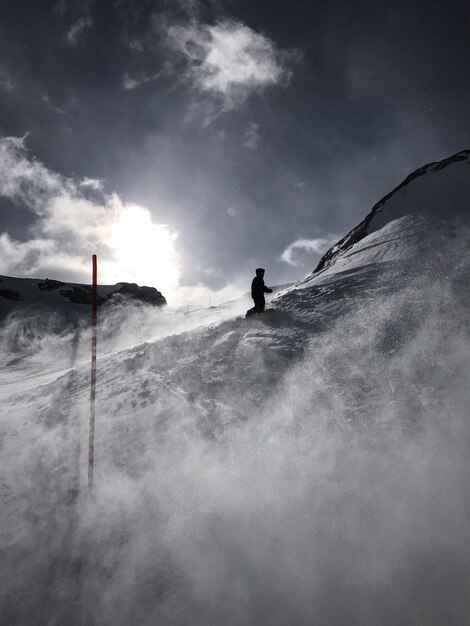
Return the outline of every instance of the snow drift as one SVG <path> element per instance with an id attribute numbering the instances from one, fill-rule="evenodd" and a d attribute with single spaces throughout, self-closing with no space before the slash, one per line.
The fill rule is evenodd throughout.
<path id="1" fill-rule="evenodd" d="M 5 324 L 2 330 L 1 492 L 2 621 L 9 624 L 318 624 L 333 625 L 464 624 L 470 611 L 470 467 L 468 462 L 470 337 L 468 321 L 469 289 L 469 152 L 431 166 L 387 197 L 359 237 L 347 238 L 334 247 L 319 270 L 274 299 L 275 314 L 244 321 L 245 302 L 182 318 L 165 311 L 134 310 L 124 329 L 118 316 L 102 325 L 98 373 L 95 488 L 86 490 L 89 338 L 84 330 L 71 336 L 43 334 L 35 350 L 17 344 L 15 352 L 7 350 L 14 327 Z"/>

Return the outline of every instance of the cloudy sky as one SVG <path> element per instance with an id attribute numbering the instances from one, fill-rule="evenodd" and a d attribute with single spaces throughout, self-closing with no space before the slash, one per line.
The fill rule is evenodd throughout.
<path id="1" fill-rule="evenodd" d="M 0 274 L 59 278 L 88 283 L 90 254 L 99 253 L 101 283 L 128 280 L 158 287 L 168 296 L 187 286 L 202 299 L 210 288 L 225 297 L 247 287 L 257 265 L 267 268 L 266 281 L 274 285 L 301 278 L 313 268 L 322 252 L 361 220 L 373 204 L 417 167 L 470 147 L 470 4 L 465 0 L 419 0 L 319 2 L 312 0 L 59 0 L 1 0 L 0 13 Z"/>

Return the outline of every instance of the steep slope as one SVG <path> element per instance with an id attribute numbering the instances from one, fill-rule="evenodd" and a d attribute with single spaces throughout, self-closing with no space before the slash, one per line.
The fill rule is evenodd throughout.
<path id="1" fill-rule="evenodd" d="M 425 165 L 412 172 L 402 183 L 374 205 L 370 212 L 361 223 L 325 253 L 314 272 L 319 272 L 330 265 L 352 246 L 366 236 L 381 229 L 384 225 L 402 217 L 411 216 L 415 218 L 422 217 L 428 224 L 441 220 L 449 221 L 458 218 L 468 219 L 470 191 L 470 150 L 465 150 L 443 160 Z"/>
<path id="2" fill-rule="evenodd" d="M 470 467 L 467 461 L 470 347 L 468 308 L 470 297 L 469 214 L 464 203 L 454 205 L 453 186 L 466 190 L 468 170 L 462 158 L 439 169 L 428 167 L 419 179 L 423 196 L 428 179 L 457 167 L 448 191 L 427 215 L 424 203 L 418 213 L 411 184 L 394 212 L 391 195 L 365 237 L 342 248 L 318 271 L 274 298 L 275 313 L 244 320 L 245 303 L 175 318 L 172 312 L 136 309 L 124 319 L 119 308 L 100 325 L 94 491 L 86 490 L 89 383 L 89 336 L 83 331 L 71 336 L 50 335 L 33 349 L 15 344 L 1 367 L 2 484 L 1 488 L 2 616 L 7 623 L 235 625 L 242 624 L 364 626 L 379 624 L 465 624 L 470 608 L 467 590 L 470 583 Z M 3 328 L 2 347 L 11 345 L 11 328 Z"/>

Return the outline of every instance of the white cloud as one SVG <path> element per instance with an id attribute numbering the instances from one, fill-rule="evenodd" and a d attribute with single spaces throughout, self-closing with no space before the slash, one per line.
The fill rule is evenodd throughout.
<path id="1" fill-rule="evenodd" d="M 59 107 L 55 106 L 52 102 L 50 98 L 47 94 L 44 94 L 41 99 L 47 107 L 48 108 L 54 112 L 59 114 L 62 115 L 64 114 L 64 110 Z"/>
<path id="2" fill-rule="evenodd" d="M 128 90 L 132 90 L 137 88 L 144 84 L 150 83 L 156 81 L 163 73 L 167 71 L 167 65 L 164 68 L 156 73 L 151 75 L 147 75 L 137 79 L 132 77 L 127 73 L 124 74 L 122 84 L 124 89 Z"/>
<path id="3" fill-rule="evenodd" d="M 84 177 L 79 183 L 81 187 L 88 188 L 98 191 L 102 190 L 103 182 L 101 179 L 93 179 L 88 177 Z"/>
<path id="4" fill-rule="evenodd" d="M 145 50 L 144 49 L 143 43 L 139 40 L 137 39 L 133 39 L 128 42 L 128 46 L 131 51 L 135 53 L 141 53 Z"/>
<path id="5" fill-rule="evenodd" d="M 289 76 L 285 65 L 288 54 L 278 51 L 274 42 L 264 35 L 256 32 L 240 22 L 226 20 L 215 25 L 207 25 L 194 21 L 187 25 L 173 25 L 168 30 L 168 45 L 183 56 L 186 66 L 185 77 L 201 92 L 214 97 L 220 101 L 224 110 L 230 110 L 242 105 L 251 93 L 261 91 L 270 86 L 281 84 Z"/>
<path id="6" fill-rule="evenodd" d="M 80 282 L 89 282 L 90 254 L 97 253 L 99 257 L 100 282 L 113 284 L 119 281 L 135 282 L 157 287 L 167 297 L 178 289 L 180 274 L 180 258 L 175 247 L 176 233 L 167 225 L 155 223 L 149 210 L 141 206 L 125 203 L 115 194 L 103 196 L 103 202 L 88 199 L 79 191 L 82 186 L 98 189 L 100 181 L 85 179 L 79 184 L 47 169 L 43 164 L 28 155 L 23 138 L 2 138 L 0 142 L 0 194 L 28 207 L 36 213 L 37 219 L 28 241 L 15 241 L 6 233 L 0 234 L 0 265 L 3 274 L 15 275 L 56 276 L 61 279 Z"/>
<path id="7" fill-rule="evenodd" d="M 253 122 L 249 124 L 249 125 L 244 134 L 244 141 L 243 145 L 249 149 L 253 151 L 257 149 L 259 141 L 259 125 Z"/>
<path id="8" fill-rule="evenodd" d="M 92 28 L 93 24 L 92 19 L 88 16 L 81 18 L 73 24 L 65 36 L 65 40 L 70 46 L 75 47 L 77 44 L 80 37 L 83 33 L 86 28 Z"/>
<path id="9" fill-rule="evenodd" d="M 27 158 L 27 152 L 25 146 L 26 136 L 21 138 L 15 137 L 4 138 L 0 140 L 0 195 L 8 197 L 15 201 L 21 201 L 40 215 L 44 204 L 44 197 L 58 194 L 60 190 L 67 187 L 68 181 L 44 167 L 39 161 Z"/>
<path id="10" fill-rule="evenodd" d="M 290 244 L 283 252 L 280 258 L 291 266 L 302 266 L 303 264 L 296 256 L 296 252 L 303 251 L 309 253 L 314 253 L 318 255 L 323 254 L 335 243 L 339 240 L 339 236 L 330 234 L 324 238 L 308 239 L 298 239 Z"/>
<path id="11" fill-rule="evenodd" d="M 126 72 L 123 77 L 123 85 L 124 89 L 128 90 L 132 90 L 139 86 L 140 85 L 139 81 L 135 79 L 130 77 Z"/>

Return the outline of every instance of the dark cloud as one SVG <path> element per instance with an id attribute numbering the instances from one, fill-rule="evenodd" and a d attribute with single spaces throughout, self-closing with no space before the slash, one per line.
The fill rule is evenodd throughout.
<path id="1" fill-rule="evenodd" d="M 0 110 L 2 135 L 20 136 L 28 132 L 27 148 L 52 171 L 67 176 L 102 180 L 105 192 L 117 191 L 123 199 L 148 207 L 157 220 L 178 231 L 178 248 L 182 256 L 184 281 L 192 283 L 202 280 L 216 288 L 239 277 L 248 279 L 254 266 L 266 266 L 275 281 L 292 280 L 313 266 L 318 253 L 302 249 L 303 269 L 282 261 L 281 254 L 298 240 L 320 240 L 332 233 L 343 234 L 361 219 L 371 205 L 419 166 L 470 146 L 468 5 L 458 0 L 450 5 L 420 2 L 374 3 L 368 0 L 319 5 L 302 0 L 289 5 L 282 3 L 161 1 L 45 2 L 33 6 L 7 0 L 0 7 L 1 60 L 0 65 Z M 25 207 L 14 214 L 6 201 L 0 205 L 3 232 L 27 226 L 30 211 Z M 236 47 L 237 36 L 245 37 L 246 46 Z M 76 45 L 63 46 L 68 33 Z"/>

